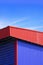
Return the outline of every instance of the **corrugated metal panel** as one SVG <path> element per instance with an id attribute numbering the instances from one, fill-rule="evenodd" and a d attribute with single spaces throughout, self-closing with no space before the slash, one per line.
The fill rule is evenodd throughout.
<path id="1" fill-rule="evenodd" d="M 14 41 L 12 41 L 8 42 L 0 43 L 0 65 L 2 64 L 3 65 L 15 65 L 16 62 L 15 61 L 16 52 L 15 47 Z"/>
<path id="2" fill-rule="evenodd" d="M 43 65 L 43 47 L 32 44 L 32 43 L 19 40 L 18 41 L 18 65 Z"/>

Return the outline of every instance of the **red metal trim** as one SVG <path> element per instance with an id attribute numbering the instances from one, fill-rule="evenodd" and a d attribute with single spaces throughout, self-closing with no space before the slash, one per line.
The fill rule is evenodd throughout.
<path id="1" fill-rule="evenodd" d="M 0 39 L 5 38 L 9 36 L 10 36 L 10 27 L 8 25 L 8 27 L 1 29 L 0 30 Z"/>
<path id="2" fill-rule="evenodd" d="M 18 48 L 17 41 L 16 39 L 15 47 L 15 51 L 16 55 L 15 56 L 15 60 L 14 58 L 15 62 L 14 60 L 15 64 L 13 65 L 18 65 Z"/>
<path id="3" fill-rule="evenodd" d="M 5 28 L 0 30 L 0 39 L 5 38 L 9 36 L 10 36 L 20 39 L 30 42 L 40 45 L 43 45 L 43 32 L 41 32 L 30 30 L 20 28 L 8 26 L 8 27 Z"/>

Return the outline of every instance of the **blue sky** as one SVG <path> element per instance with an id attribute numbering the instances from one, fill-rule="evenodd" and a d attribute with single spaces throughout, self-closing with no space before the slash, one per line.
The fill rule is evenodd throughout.
<path id="1" fill-rule="evenodd" d="M 43 31 L 43 1 L 41 0 L 29 0 L 31 1 L 27 0 L 8 0 L 10 1 L 6 0 L 1 0 L 0 3 L 0 28 L 1 28 L 11 25 L 9 26 L 14 26 L 24 28 L 30 29 L 34 30 Z"/>

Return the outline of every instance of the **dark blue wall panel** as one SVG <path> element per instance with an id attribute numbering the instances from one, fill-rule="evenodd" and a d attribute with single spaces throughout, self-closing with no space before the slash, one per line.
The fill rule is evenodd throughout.
<path id="1" fill-rule="evenodd" d="M 31 44 L 31 43 L 26 42 L 19 40 L 18 41 L 18 65 L 43 65 L 43 47 Z"/>
<path id="2" fill-rule="evenodd" d="M 14 65 L 14 51 L 15 53 L 14 46 L 14 42 L 13 41 L 9 41 L 11 42 L 0 43 L 0 65 L 2 64 L 3 65 Z"/>

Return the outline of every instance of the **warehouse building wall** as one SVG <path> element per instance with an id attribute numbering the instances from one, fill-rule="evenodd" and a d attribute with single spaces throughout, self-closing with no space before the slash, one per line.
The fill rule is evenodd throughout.
<path id="1" fill-rule="evenodd" d="M 43 65 L 43 47 L 32 44 L 30 42 L 26 42 L 21 40 L 18 40 L 18 65 Z"/>
<path id="2" fill-rule="evenodd" d="M 0 65 L 16 65 L 16 45 L 15 41 L 10 40 L 8 41 L 8 40 L 0 43 Z"/>

